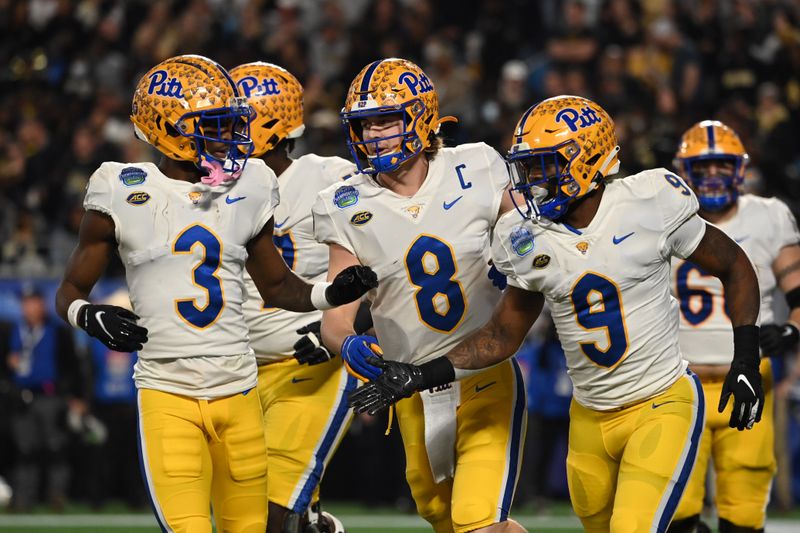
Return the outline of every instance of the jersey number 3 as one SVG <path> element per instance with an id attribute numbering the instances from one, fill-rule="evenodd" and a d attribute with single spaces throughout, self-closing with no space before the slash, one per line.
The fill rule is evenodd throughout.
<path id="1" fill-rule="evenodd" d="M 452 332 L 463 319 L 466 309 L 466 299 L 461 284 L 455 278 L 457 267 L 452 247 L 436 237 L 428 235 L 419 235 L 406 252 L 405 262 L 408 278 L 411 284 L 416 287 L 415 300 L 420 320 L 431 329 L 444 333 Z"/>
<path id="2" fill-rule="evenodd" d="M 220 278 L 217 275 L 221 260 L 222 244 L 215 234 L 202 225 L 192 225 L 183 230 L 176 239 L 172 250 L 174 254 L 191 254 L 195 246 L 203 246 L 203 259 L 193 268 L 193 283 L 206 292 L 205 305 L 199 306 L 196 298 L 175 299 L 175 307 L 178 315 L 189 324 L 194 327 L 202 329 L 207 327 L 214 323 L 222 312 L 224 305 L 223 292 Z"/>
<path id="3" fill-rule="evenodd" d="M 612 367 L 620 361 L 628 350 L 628 340 L 619 288 L 613 281 L 592 272 L 586 272 L 576 283 L 572 291 L 571 296 L 577 322 L 583 328 L 587 330 L 604 329 L 608 338 L 607 347 L 603 349 L 599 349 L 596 342 L 581 342 L 580 346 L 584 354 L 597 365 L 604 367 Z"/>

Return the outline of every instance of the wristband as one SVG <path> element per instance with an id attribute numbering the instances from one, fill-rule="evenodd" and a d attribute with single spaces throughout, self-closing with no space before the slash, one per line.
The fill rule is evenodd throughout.
<path id="1" fill-rule="evenodd" d="M 82 299 L 75 299 L 69 306 L 67 312 L 67 317 L 68 321 L 73 327 L 77 328 L 81 328 L 78 322 L 78 316 L 81 309 L 84 305 L 88 305 L 91 303 Z"/>
<path id="2" fill-rule="evenodd" d="M 325 293 L 328 287 L 330 287 L 332 284 L 328 282 L 318 282 L 313 284 L 310 297 L 312 305 L 319 310 L 327 310 L 335 307 L 327 300 Z"/>
<path id="3" fill-rule="evenodd" d="M 456 377 L 455 368 L 447 357 L 441 356 L 419 366 L 425 389 L 453 382 Z"/>
<path id="4" fill-rule="evenodd" d="M 759 335 L 760 327 L 753 325 L 741 325 L 733 328 L 734 353 L 733 358 L 734 361 L 740 361 L 758 368 L 759 364 Z"/>

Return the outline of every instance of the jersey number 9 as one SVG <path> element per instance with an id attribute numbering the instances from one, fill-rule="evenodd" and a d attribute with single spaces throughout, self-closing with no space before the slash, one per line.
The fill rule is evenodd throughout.
<path id="1" fill-rule="evenodd" d="M 599 349 L 596 342 L 583 342 L 579 343 L 584 354 L 597 365 L 604 367 L 613 367 L 624 357 L 628 348 L 628 340 L 619 288 L 613 281 L 592 272 L 586 272 L 576 283 L 571 294 L 576 320 L 581 327 L 587 330 L 605 329 L 608 340 L 606 349 Z"/>

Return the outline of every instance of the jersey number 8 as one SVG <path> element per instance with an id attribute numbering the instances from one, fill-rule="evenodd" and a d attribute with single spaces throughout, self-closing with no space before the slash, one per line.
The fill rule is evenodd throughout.
<path id="1" fill-rule="evenodd" d="M 415 299 L 419 317 L 422 322 L 433 330 L 444 333 L 452 332 L 463 319 L 467 305 L 462 286 L 455 278 L 458 270 L 453 251 L 449 245 L 436 237 L 428 235 L 420 235 L 408 249 L 405 259 L 406 270 L 410 283 L 417 288 Z"/>

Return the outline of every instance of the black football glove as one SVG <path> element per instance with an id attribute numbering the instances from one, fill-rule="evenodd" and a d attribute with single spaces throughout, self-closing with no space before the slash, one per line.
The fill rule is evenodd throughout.
<path id="1" fill-rule="evenodd" d="M 429 388 L 424 384 L 423 373 L 420 367 L 413 364 L 390 361 L 377 357 L 368 357 L 366 362 L 381 369 L 382 374 L 350 394 L 349 403 L 356 413 L 366 412 L 370 415 L 374 415 L 386 409 L 401 399 L 411 397 L 415 392 Z"/>
<path id="2" fill-rule="evenodd" d="M 718 411 L 722 414 L 732 393 L 734 398 L 732 411 L 728 426 L 740 430 L 751 429 L 753 425 L 761 420 L 764 403 L 764 394 L 761 375 L 759 369 L 760 359 L 758 351 L 759 329 L 756 325 L 734 327 L 734 354 L 730 369 L 724 381 L 719 402 Z"/>
<path id="3" fill-rule="evenodd" d="M 78 309 L 77 324 L 91 336 L 96 338 L 109 348 L 116 351 L 125 352 L 139 351 L 147 341 L 147 329 L 135 323 L 140 318 L 132 312 L 119 306 L 88 304 Z"/>
<path id="4" fill-rule="evenodd" d="M 331 284 L 325 291 L 325 298 L 332 306 L 337 306 L 352 302 L 359 299 L 362 295 L 378 286 L 378 281 L 377 276 L 370 267 L 358 265 L 353 265 L 339 272 Z"/>
<path id="5" fill-rule="evenodd" d="M 320 332 L 321 322 L 317 320 L 295 331 L 299 334 L 304 336 L 296 342 L 293 347 L 295 351 L 293 355 L 300 364 L 316 365 L 327 361 L 335 356 L 323 345 Z"/>
<path id="6" fill-rule="evenodd" d="M 796 326 L 790 323 L 786 323 L 782 325 L 772 324 L 761 326 L 760 331 L 760 347 L 766 356 L 781 356 L 794 347 L 800 339 L 800 332 Z"/>
<path id="7" fill-rule="evenodd" d="M 738 430 L 751 429 L 753 424 L 761 420 L 764 402 L 764 395 L 761 376 L 757 367 L 734 362 L 731 366 L 730 370 L 725 379 L 723 386 L 718 411 L 723 412 L 732 393 L 734 397 L 733 408 L 729 422 L 729 426 Z"/>

